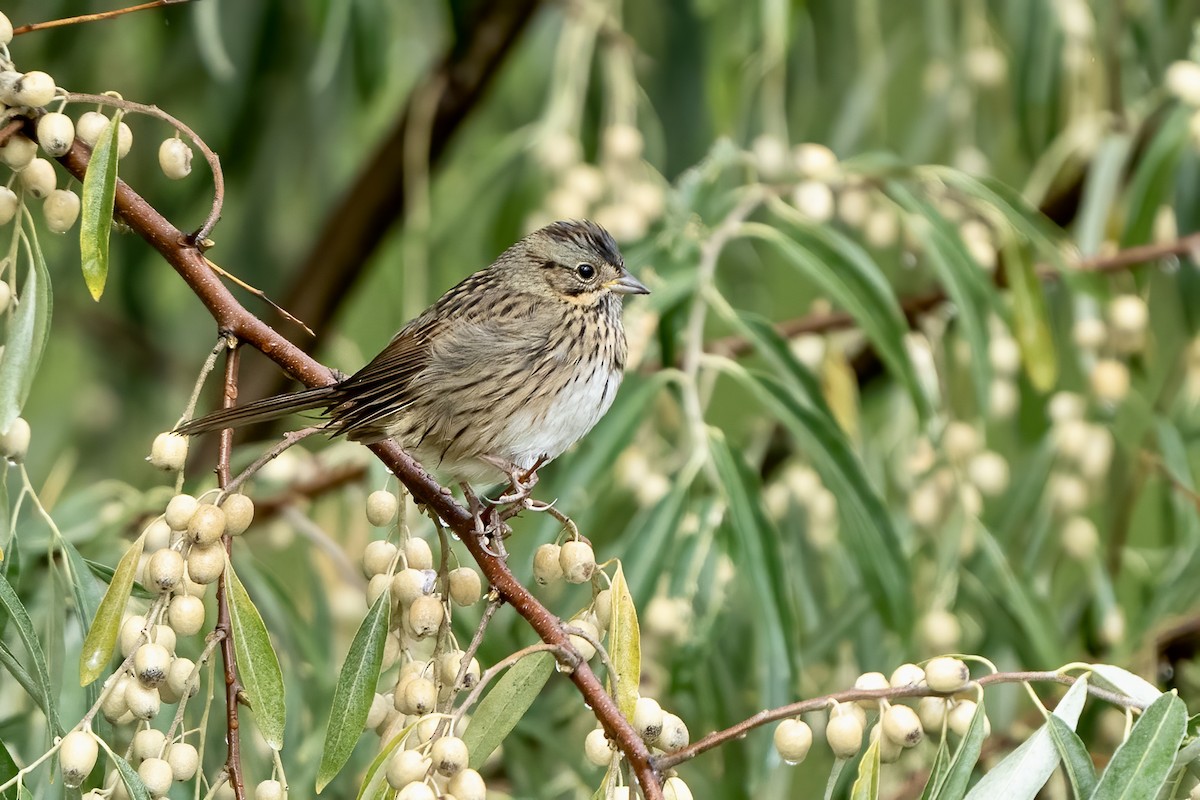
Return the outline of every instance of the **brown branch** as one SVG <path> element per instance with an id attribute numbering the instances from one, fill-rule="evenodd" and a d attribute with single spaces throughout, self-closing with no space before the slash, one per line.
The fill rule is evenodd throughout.
<path id="1" fill-rule="evenodd" d="M 219 332 L 264 353 L 292 377 L 310 387 L 326 385 L 335 380 L 334 374 L 243 307 L 209 268 L 200 249 L 123 181 L 117 181 L 114 216 L 161 253 L 213 316 Z M 369 446 L 418 501 L 431 509 L 458 535 L 493 588 L 531 625 L 543 642 L 553 646 L 558 653 L 575 653 L 561 622 L 514 576 L 505 562 L 488 552 L 476 534 L 472 514 L 453 499 L 451 490 L 442 486 L 393 441 Z M 646 800 L 662 800 L 661 778 L 651 761 L 650 751 L 585 661 L 565 663 L 570 678 L 607 733 L 628 759 Z M 75 177 L 83 179 L 89 155 L 86 146 L 77 142 L 60 161 Z M 228 446 L 229 431 L 222 432 L 222 450 Z M 225 404 L 232 404 L 228 383 Z"/>
<path id="2" fill-rule="evenodd" d="M 1082 259 L 1071 266 L 1071 271 L 1103 274 L 1123 271 L 1168 257 L 1187 254 L 1200 250 L 1200 233 L 1194 233 L 1169 242 L 1148 244 L 1128 248 L 1106 255 Z M 811 314 L 776 324 L 776 330 L 787 339 L 806 334 L 818 334 L 854 328 L 858 324 L 850 314 L 840 311 Z M 910 323 L 949 299 L 941 288 L 900 300 L 901 309 Z M 742 336 L 734 335 L 711 340 L 704 349 L 709 352 L 730 357 L 743 355 L 753 350 L 753 345 Z M 1049 265 L 1040 265 L 1035 272 L 1046 283 L 1060 280 L 1064 273 Z"/>
<path id="3" fill-rule="evenodd" d="M 218 580 L 217 594 L 218 614 L 216 629 L 222 636 L 221 649 L 226 689 L 225 693 L 227 732 L 227 755 L 225 770 L 237 800 L 245 800 L 245 788 L 242 774 L 240 748 L 239 697 L 242 687 L 238 678 L 234 643 L 232 636 L 226 572 L 222 572 Z M 230 408 L 235 405 L 238 393 L 237 379 L 239 358 L 237 344 L 231 337 L 227 353 L 223 387 L 223 407 Z M 218 485 L 223 489 L 229 484 L 233 437 L 232 427 L 220 431 L 217 470 Z M 227 557 L 231 559 L 232 536 L 227 531 L 221 538 Z"/>
<path id="4" fill-rule="evenodd" d="M 16 133 L 20 132 L 27 122 L 24 118 L 18 118 L 10 121 L 2 128 L 0 128 L 0 146 L 6 144 L 9 138 Z"/>
<path id="5" fill-rule="evenodd" d="M 318 497 L 326 493 L 360 481 L 366 476 L 367 470 L 364 465 L 344 464 L 324 469 L 314 476 L 297 482 L 275 494 L 262 498 L 255 498 L 254 502 L 256 522 L 261 522 L 277 515 L 284 509 L 294 505 L 301 499 Z"/>
<path id="6" fill-rule="evenodd" d="M 406 211 L 406 199 L 401 188 L 407 185 L 404 145 L 414 118 L 420 116 L 418 105 L 429 102 L 429 91 L 437 91 L 436 107 L 428 124 L 430 169 L 439 162 L 455 133 L 482 99 L 487 88 L 540 5 L 540 0 L 509 0 L 505 2 L 476 2 L 473 17 L 440 61 L 409 94 L 410 100 L 391 131 L 385 135 L 326 220 L 280 304 L 311 325 L 317 337 L 304 345 L 307 351 L 322 343 L 338 308 L 370 263 L 371 255 Z M 286 390 L 286 377 L 264 370 L 249 376 L 242 386 L 250 397 L 268 396 Z M 263 428 L 251 429 L 251 437 Z"/>
<path id="7" fill-rule="evenodd" d="M 192 0 L 151 0 L 147 2 L 125 8 L 52 20 L 38 23 L 32 23 L 19 26 L 13 28 L 13 35 L 16 36 L 41 30 L 78 24 L 105 20 L 115 18 L 129 13 L 172 5 L 186 3 Z"/>
<path id="8" fill-rule="evenodd" d="M 824 709 L 836 702 L 849 702 L 861 700 L 892 700 L 908 698 L 953 696 L 954 692 L 946 693 L 934 691 L 925 686 L 868 690 L 853 689 L 789 704 L 775 709 L 762 711 L 728 728 L 711 733 L 681 750 L 654 758 L 653 763 L 658 770 L 664 771 L 709 750 L 731 741 L 742 738 L 750 731 L 769 723 Z M 1074 676 L 1052 671 L 1031 672 L 998 672 L 979 678 L 974 682 L 984 687 L 991 684 L 1049 682 L 1070 686 L 1078 679 Z M 1088 683 L 1088 693 L 1107 702 L 1123 707 L 1141 709 L 1143 705 L 1133 699 Z"/>

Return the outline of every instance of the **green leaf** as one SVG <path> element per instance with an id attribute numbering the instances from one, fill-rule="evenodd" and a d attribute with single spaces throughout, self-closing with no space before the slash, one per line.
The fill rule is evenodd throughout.
<path id="1" fill-rule="evenodd" d="M 1074 736 L 1073 728 L 1077 723 L 1087 695 L 1087 679 L 1080 679 L 1073 684 L 1046 723 L 1001 761 L 989 770 L 967 795 L 968 800 L 1033 800 L 1051 777 L 1059 763 L 1060 755 L 1052 735 L 1052 725 L 1055 721 Z"/>
<path id="2" fill-rule="evenodd" d="M 37 240 L 33 224 L 22 228 L 23 238 L 30 261 L 23 287 L 18 286 L 19 302 L 15 311 L 8 318 L 4 351 L 0 361 L 0 431 L 6 431 L 19 415 L 26 401 L 43 355 L 48 337 L 53 305 L 49 272 Z"/>
<path id="3" fill-rule="evenodd" d="M 102 738 L 97 736 L 97 740 L 107 753 L 115 768 L 119 774 L 132 800 L 151 800 L 149 792 L 136 770 L 123 758 L 112 750 Z"/>
<path id="4" fill-rule="evenodd" d="M 111 585 L 116 569 L 107 565 L 88 559 L 84 559 L 84 564 L 91 573 L 104 584 Z M 159 594 L 147 590 L 140 582 L 135 579 L 131 591 L 131 596 L 141 599 L 152 600 L 157 598 Z"/>
<path id="5" fill-rule="evenodd" d="M 28 653 L 33 667 L 31 677 L 35 681 L 40 693 L 41 706 L 46 715 L 54 735 L 61 735 L 63 731 L 56 704 L 57 692 L 53 689 L 54 683 L 51 681 L 45 656 L 35 631 L 31 618 L 6 578 L 0 577 L 0 606 L 15 625 L 19 637 Z"/>
<path id="6" fill-rule="evenodd" d="M 0 640 L 0 664 L 9 671 L 21 686 L 40 707 L 44 707 L 45 703 L 42 687 L 25 668 L 6 644 Z"/>
<path id="7" fill-rule="evenodd" d="M 64 555 L 63 568 L 75 600 L 77 613 L 85 631 L 95 616 L 103 599 L 103 592 L 87 562 L 69 540 L 59 540 L 61 550 Z"/>
<path id="8" fill-rule="evenodd" d="M 879 793 L 880 761 L 880 746 L 878 740 L 874 740 L 870 744 L 859 763 L 857 776 L 850 793 L 851 800 L 877 800 Z"/>
<path id="9" fill-rule="evenodd" d="M 1003 266 L 1012 296 L 1014 333 L 1022 355 L 1022 361 L 1030 381 L 1039 392 L 1046 392 L 1055 386 L 1058 376 L 1058 365 L 1043 292 L 1043 285 L 1036 275 L 1034 265 L 1025 248 L 1011 242 L 1005 244 Z"/>
<path id="10" fill-rule="evenodd" d="M 349 649 L 335 688 L 316 785 L 318 793 L 337 775 L 349 758 L 363 730 L 374 696 L 381 669 L 390 622 L 390 591 L 384 591 L 375 601 L 360 626 Z"/>
<path id="11" fill-rule="evenodd" d="M 462 737 L 470 752 L 470 767 L 478 769 L 514 728 L 544 687 L 554 669 L 555 658 L 547 652 L 538 652 L 520 659 L 496 684 L 479 704 Z"/>
<path id="12" fill-rule="evenodd" d="M 1077 800 L 1086 800 L 1094 790 L 1096 782 L 1095 768 L 1091 757 L 1081 739 L 1071 727 L 1059 717 L 1053 715 L 1048 719 L 1046 728 L 1050 734 L 1062 760 L 1063 770 L 1071 785 Z"/>
<path id="13" fill-rule="evenodd" d="M 947 737 L 943 734 L 938 744 L 937 751 L 921 796 L 921 800 L 930 800 L 935 794 L 945 780 L 950 766 L 950 752 Z"/>
<path id="14" fill-rule="evenodd" d="M 284 688 L 280 666 L 262 618 L 235 572 L 231 563 L 227 562 L 224 578 L 229 592 L 230 621 L 239 675 L 259 729 L 268 745 L 275 750 L 282 750 L 285 721 Z"/>
<path id="15" fill-rule="evenodd" d="M 1135 172 L 1123 199 L 1127 207 L 1127 220 L 1120 242 L 1122 249 L 1150 242 L 1152 237 L 1155 218 L 1160 207 L 1171 200 L 1170 193 L 1179 174 L 1178 167 L 1180 156 L 1189 143 L 1189 124 L 1193 109 L 1180 103 L 1169 114 L 1145 151 L 1137 156 Z"/>
<path id="16" fill-rule="evenodd" d="M 378 754 L 368 767 L 355 800 L 382 800 L 393 791 L 386 781 L 387 766 L 393 753 L 402 745 L 406 738 L 413 730 L 419 722 L 413 722 L 394 736 L 381 748 Z"/>
<path id="17" fill-rule="evenodd" d="M 1091 158 L 1091 163 L 1085 180 L 1078 215 L 1075 223 L 1076 241 L 1083 256 L 1094 256 L 1107 236 L 1114 205 L 1122 195 L 1121 188 L 1134 137 L 1128 132 L 1116 132 L 1108 135 Z"/>
<path id="18" fill-rule="evenodd" d="M 623 573 L 622 565 L 618 563 L 610 588 L 612 606 L 609 630 L 609 653 L 615 672 L 615 697 L 622 714 L 629 720 L 633 719 L 634 710 L 639 694 L 641 671 L 641 640 L 636 608 Z"/>
<path id="19" fill-rule="evenodd" d="M 1163 694 L 1160 690 L 1140 676 L 1114 665 L 1104 664 L 1092 664 L 1088 667 L 1098 679 L 1097 683 L 1127 696 L 1144 706 L 1149 706 L 1160 698 Z"/>
<path id="20" fill-rule="evenodd" d="M 988 348 L 987 316 L 993 294 L 980 267 L 967 250 L 956 228 L 927 201 L 917 196 L 904 184 L 894 181 L 887 184 L 887 193 L 919 223 L 916 230 L 925 246 L 925 256 L 955 307 L 962 330 L 971 352 L 970 367 L 976 400 L 981 408 L 985 408 L 990 394 L 991 370 Z"/>
<path id="21" fill-rule="evenodd" d="M 760 642 L 765 651 L 756 655 L 763 676 L 764 695 L 760 702 L 771 706 L 784 702 L 785 697 L 770 695 L 786 685 L 792 685 L 798 668 L 796 657 L 800 649 L 794 617 L 795 603 L 792 584 L 778 548 L 780 537 L 777 529 L 763 511 L 761 500 L 761 488 L 755 473 L 740 455 L 735 455 L 721 430 L 709 429 L 709 449 L 728 503 L 728 516 L 736 549 L 733 554 L 735 561 L 750 574 L 759 576 L 752 584 L 763 635 Z M 789 669 L 790 674 L 784 673 L 779 666 Z"/>
<path id="22" fill-rule="evenodd" d="M 1091 800 L 1154 800 L 1165 781 L 1173 764 L 1176 751 L 1186 732 L 1187 710 L 1184 704 L 1174 693 L 1162 695 L 1147 708 L 1134 725 L 1129 736 L 1117 749 L 1091 795 Z"/>
<path id="23" fill-rule="evenodd" d="M 909 390 L 916 408 L 923 418 L 929 415 L 929 401 L 920 385 L 915 369 L 905 347 L 905 337 L 909 328 L 895 293 L 867 253 L 845 237 L 820 227 L 789 227 L 790 237 L 773 227 L 757 223 L 748 223 L 742 227 L 745 235 L 763 240 L 775 246 L 797 270 L 815 283 L 852 316 L 875 348 L 885 365 Z"/>
<path id="24" fill-rule="evenodd" d="M 128 601 L 144 545 L 144 533 L 129 548 L 119 562 L 113 578 L 98 608 L 84 641 L 80 657 L 80 681 L 82 686 L 89 685 L 103 674 L 115 647 L 124 610 Z"/>
<path id="25" fill-rule="evenodd" d="M 122 113 L 118 109 L 100 136 L 90 158 L 82 185 L 80 242 L 83 277 L 92 297 L 98 301 L 103 293 L 109 268 L 109 242 L 112 223 L 117 178 L 119 129 Z"/>
<path id="26" fill-rule="evenodd" d="M 19 767 L 11 755 L 3 741 L 0 741 L 0 785 L 1 785 L 16 777 L 19 771 Z M 16 797 L 15 788 L 11 788 L 0 794 L 0 800 L 15 800 Z"/>
<path id="27" fill-rule="evenodd" d="M 737 363 L 718 362 L 719 368 L 747 387 L 798 440 L 829 488 L 837 496 L 839 511 L 845 523 L 842 533 L 844 542 L 862 576 L 862 581 L 879 614 L 896 630 L 909 630 L 914 615 L 908 559 L 885 504 L 866 478 L 865 469 L 830 414 L 799 401 L 795 394 L 771 377 L 751 374 Z"/>
<path id="28" fill-rule="evenodd" d="M 979 756 L 985 734 L 984 724 L 986 717 L 984 702 L 979 702 L 966 735 L 961 741 L 942 782 L 933 795 L 934 800 L 957 800 L 965 794 L 967 786 Z"/>

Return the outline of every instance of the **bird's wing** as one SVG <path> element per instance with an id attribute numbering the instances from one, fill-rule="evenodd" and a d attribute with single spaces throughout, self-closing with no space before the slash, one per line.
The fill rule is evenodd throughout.
<path id="1" fill-rule="evenodd" d="M 355 432 L 369 428 L 380 419 L 401 411 L 411 402 L 413 381 L 429 364 L 432 340 L 445 324 L 423 316 L 404 327 L 378 355 L 357 372 L 338 385 L 335 403 L 330 407 L 330 413 L 340 432 L 353 436 Z"/>

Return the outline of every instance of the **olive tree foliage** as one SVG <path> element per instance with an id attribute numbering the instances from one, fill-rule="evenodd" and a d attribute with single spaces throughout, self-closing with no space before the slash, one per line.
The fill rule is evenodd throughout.
<path id="1" fill-rule="evenodd" d="M 1200 4 L 1178 0 L 927 0 L 482 3 L 196 1 L 20 34 L 8 42 L 6 71 L 47 73 L 60 91 L 47 101 L 0 73 L 4 132 L 0 242 L 5 347 L 0 363 L 0 441 L 8 458 L 0 523 L 0 796 L 75 797 L 73 766 L 99 758 L 79 790 L 202 798 L 228 774 L 230 705 L 220 652 L 229 644 L 243 698 L 237 792 L 270 798 L 274 779 L 295 795 L 423 797 L 476 791 L 453 765 L 456 733 L 489 793 L 525 797 L 619 797 L 638 781 L 637 755 L 596 735 L 597 719 L 562 673 L 589 650 L 626 727 L 640 736 L 660 793 L 714 797 L 1035 797 L 1187 797 L 1194 788 L 1200 494 L 1195 487 L 1200 370 L 1196 249 L 1200 246 Z M 221 159 L 223 208 L 204 250 L 244 305 L 333 368 L 351 373 L 434 298 L 521 235 L 552 219 L 591 218 L 611 231 L 651 296 L 627 304 L 630 369 L 613 409 L 578 447 L 544 469 L 535 493 L 571 521 L 529 511 L 511 519 L 504 569 L 568 626 L 572 651 L 539 639 L 526 610 L 475 599 L 472 582 L 491 569 L 424 512 L 365 448 L 309 437 L 241 486 L 256 517 L 231 543 L 229 562 L 192 560 L 212 536 L 178 494 L 218 502 L 213 465 L 243 469 L 276 442 L 281 430 L 254 429 L 223 463 L 214 442 L 158 439 L 185 415 L 221 404 L 224 344 L 196 293 L 133 223 L 110 226 L 117 177 L 185 232 L 207 227 L 215 186 L 200 143 Z M 39 134 L 37 117 L 65 112 L 79 137 L 101 111 L 86 176 Z M 155 793 L 157 759 L 147 727 L 195 749 L 195 775 Z M 276 364 L 242 347 L 238 402 L 287 387 Z M 74 0 L 39 0 L 0 8 L 16 26 L 96 11 Z M 175 601 L 207 567 L 223 589 L 205 591 L 197 630 Z M 190 575 L 168 585 L 173 565 L 146 543 L 175 527 Z M 162 682 L 156 663 L 154 614 L 176 634 Z M 414 781 L 398 776 L 408 744 L 435 767 Z M 427 677 L 449 732 L 420 700 Z M 159 106 L 177 122 L 138 112 L 132 103 Z M 435 582 L 402 594 L 423 568 Z M 944 679 L 966 662 L 973 684 Z"/>

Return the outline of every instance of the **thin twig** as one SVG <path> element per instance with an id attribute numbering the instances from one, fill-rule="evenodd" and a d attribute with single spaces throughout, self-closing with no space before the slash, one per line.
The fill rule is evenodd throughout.
<path id="1" fill-rule="evenodd" d="M 220 575 L 217 589 L 218 619 L 216 629 L 222 636 L 221 643 L 226 689 L 225 696 L 227 731 L 227 756 L 225 767 L 229 782 L 237 800 L 246 800 L 240 753 L 239 697 L 243 688 L 238 677 L 229 606 L 227 575 L 226 569 Z M 239 351 L 231 339 L 226 359 L 223 393 L 223 408 L 234 408 L 238 394 L 237 381 Z M 220 432 L 217 468 L 218 485 L 225 491 L 231 490 L 230 471 L 233 437 L 233 428 L 226 428 Z M 222 538 L 227 557 L 232 558 L 232 535 L 226 532 Z"/>
<path id="2" fill-rule="evenodd" d="M 283 512 L 303 499 L 312 499 L 362 480 L 367 474 L 367 466 L 359 464 L 339 464 L 328 466 L 323 466 L 318 473 L 310 477 L 304 477 L 277 493 L 261 498 L 254 499 L 256 521 L 263 521 Z"/>
<path id="3" fill-rule="evenodd" d="M 903 698 L 946 697 L 954 694 L 933 691 L 926 686 L 911 686 L 907 687 L 869 690 L 853 689 L 806 700 L 760 712 L 728 728 L 710 733 L 694 743 L 675 752 L 653 759 L 655 767 L 661 771 L 668 769 L 727 742 L 744 737 L 749 731 L 772 722 L 827 708 L 834 702 L 851 702 L 861 700 L 894 700 Z M 999 672 L 984 676 L 974 682 L 981 686 L 1006 683 L 1052 682 L 1070 686 L 1078 677 L 1053 671 L 1035 672 Z M 1140 709 L 1145 707 L 1136 700 L 1088 683 L 1088 693 L 1107 702 L 1126 708 Z"/>
<path id="4" fill-rule="evenodd" d="M 503 603 L 502 599 L 496 593 L 491 593 L 481 619 L 467 648 L 463 652 L 458 672 L 453 685 L 450 689 L 450 697 L 447 707 L 452 709 L 456 698 L 462 687 L 471 662 L 481 644 L 485 632 L 489 625 L 491 620 Z M 437 738 L 442 735 L 449 722 L 449 718 L 442 718 L 439 723 L 432 738 Z"/>
<path id="5" fill-rule="evenodd" d="M 262 290 L 249 284 L 222 268 L 206 256 L 206 261 L 211 268 L 219 274 L 260 299 L 271 307 L 286 320 L 300 327 L 310 336 L 315 337 L 315 332 L 306 324 L 274 301 Z"/>
<path id="6" fill-rule="evenodd" d="M 268 463 L 294 445 L 306 438 L 315 434 L 328 431 L 324 426 L 311 426 L 300 430 L 286 433 L 277 444 L 263 454 L 223 487 L 226 494 L 234 492 Z"/>
<path id="7" fill-rule="evenodd" d="M 139 113 L 157 118 L 166 122 L 188 137 L 201 152 L 210 168 L 214 184 L 213 202 L 208 216 L 199 229 L 188 237 L 189 242 L 205 249 L 207 245 L 206 240 L 220 218 L 224 200 L 225 188 L 223 173 L 218 156 L 198 134 L 171 114 L 155 106 L 142 104 L 107 95 L 71 92 L 66 95 L 69 102 L 92 103 L 119 108 L 128 112 Z"/>
<path id="8" fill-rule="evenodd" d="M 16 36 L 47 29 L 110 19 L 134 12 L 189 2 L 192 0 L 149 0 L 151 1 L 124 8 L 52 20 L 38 23 L 32 23 L 14 27 L 12 33 Z"/>

